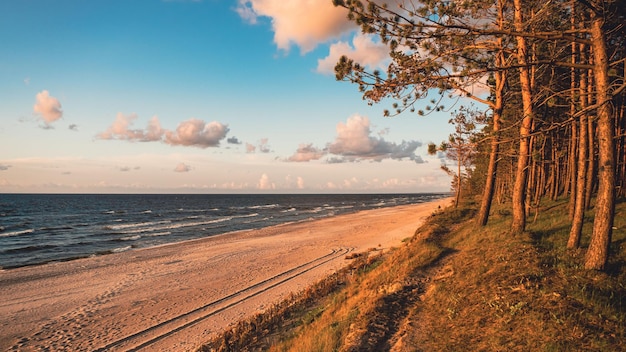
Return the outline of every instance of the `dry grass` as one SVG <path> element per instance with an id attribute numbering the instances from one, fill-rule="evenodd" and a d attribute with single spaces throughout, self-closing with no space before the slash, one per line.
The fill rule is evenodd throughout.
<path id="1" fill-rule="evenodd" d="M 624 333 L 626 313 L 624 298 L 626 281 L 622 243 L 626 237 L 624 204 L 620 205 L 616 217 L 611 274 L 589 272 L 582 269 L 582 251 L 571 253 L 564 249 L 569 229 L 567 218 L 566 204 L 551 203 L 541 212 L 535 223 L 529 224 L 527 235 L 516 237 L 509 236 L 508 226 L 511 220 L 505 212 L 493 218 L 488 229 L 478 229 L 469 224 L 453 233 L 443 242 L 459 251 L 447 265 L 450 275 L 435 282 L 417 305 L 413 306 L 402 343 L 405 347 L 398 350 L 569 351 L 612 351 L 625 350 Z"/>
<path id="2" fill-rule="evenodd" d="M 525 235 L 514 237 L 509 234 L 510 214 L 504 209 L 495 209 L 488 228 L 477 228 L 469 221 L 473 215 L 472 206 L 435 215 L 401 246 L 383 257 L 375 251 L 354 257 L 354 268 L 324 287 L 284 305 L 290 309 L 286 313 L 276 310 L 278 324 L 264 328 L 264 334 L 252 338 L 256 342 L 230 350 L 309 351 L 467 351 L 613 351 L 626 350 L 626 245 L 626 203 L 618 204 L 615 221 L 610 268 L 607 273 L 590 272 L 581 268 L 585 250 L 572 252 L 565 249 L 569 227 L 565 202 L 545 204 Z M 593 212 L 589 212 L 582 245 L 587 246 Z M 233 330 L 231 339 L 239 333 Z"/>

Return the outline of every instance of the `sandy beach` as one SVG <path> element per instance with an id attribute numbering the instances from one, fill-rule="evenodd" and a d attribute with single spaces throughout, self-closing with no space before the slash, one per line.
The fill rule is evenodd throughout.
<path id="1" fill-rule="evenodd" d="M 412 236 L 416 228 L 436 209 L 450 204 L 450 198 L 427 203 L 372 210 L 318 220 L 277 226 L 216 236 L 157 247 L 71 261 L 0 271 L 0 351 L 125 351 L 134 350 L 157 351 L 192 351 L 213 335 L 280 300 L 348 264 L 347 254 L 375 248 L 382 250 L 401 245 L 403 239 Z"/>

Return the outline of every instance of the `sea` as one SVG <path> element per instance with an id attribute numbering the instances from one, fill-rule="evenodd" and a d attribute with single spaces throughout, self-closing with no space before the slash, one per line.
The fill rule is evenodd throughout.
<path id="1" fill-rule="evenodd" d="M 0 194 L 0 269 L 9 269 L 121 252 L 238 231 L 261 228 L 281 224 L 306 221 L 365 210 L 426 202 L 449 196 L 446 192 L 422 194 L 372 194 L 238 195 L 123 194 Z"/>

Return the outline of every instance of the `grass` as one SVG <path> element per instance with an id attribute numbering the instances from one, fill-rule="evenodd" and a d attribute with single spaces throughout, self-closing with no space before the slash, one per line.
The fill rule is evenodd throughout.
<path id="1" fill-rule="evenodd" d="M 254 343 L 239 345 L 231 350 L 312 351 L 432 351 L 480 350 L 485 351 L 626 351 L 626 203 L 617 204 L 609 269 L 605 273 L 583 270 L 584 250 L 589 241 L 594 212 L 588 212 L 584 228 L 583 249 L 570 251 L 565 248 L 569 231 L 566 201 L 544 203 L 536 218 L 531 217 L 525 235 L 510 236 L 510 214 L 504 206 L 495 206 L 488 227 L 478 228 L 471 221 L 475 214 L 475 205 L 471 204 L 434 215 L 409 239 L 404 240 L 402 246 L 383 256 L 373 251 L 354 258 L 353 269 L 334 278 L 333 285 L 320 283 L 323 289 L 312 289 L 305 297 L 292 300 L 287 313 L 276 310 L 280 323 L 263 329 L 264 333 L 251 339 Z M 219 342 L 203 350 L 218 350 Z M 233 330 L 231 340 L 240 333 Z"/>

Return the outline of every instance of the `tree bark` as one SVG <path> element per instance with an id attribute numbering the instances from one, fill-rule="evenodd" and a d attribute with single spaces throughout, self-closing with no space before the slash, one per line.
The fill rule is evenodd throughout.
<path id="1" fill-rule="evenodd" d="M 512 198 L 512 204 L 513 220 L 511 228 L 513 234 L 518 234 L 525 231 L 526 222 L 525 197 L 527 179 L 530 148 L 530 136 L 533 117 L 532 99 L 530 75 L 529 69 L 527 65 L 527 48 L 526 39 L 521 36 L 516 36 L 517 48 L 517 59 L 520 66 L 519 70 L 522 99 L 522 120 L 520 125 L 519 148 L 515 181 Z M 521 0 L 514 0 L 515 18 L 515 29 L 519 32 L 524 31 Z"/>
<path id="2" fill-rule="evenodd" d="M 585 113 L 580 116 L 579 127 L 578 164 L 578 171 L 576 189 L 576 197 L 572 222 L 568 241 L 567 248 L 572 249 L 579 248 L 582 234 L 582 228 L 584 220 L 585 200 L 585 190 L 587 171 L 587 155 L 588 149 L 587 126 L 587 117 Z M 579 95 L 579 103 L 582 111 L 587 107 L 585 94 L 587 90 L 587 75 L 583 73 L 580 78 Z M 584 45 L 581 44 L 580 57 L 581 62 L 584 62 Z"/>
<path id="3" fill-rule="evenodd" d="M 587 132 L 588 130 L 588 166 L 586 178 L 585 195 L 585 209 L 591 209 L 591 200 L 595 185 L 596 171 L 595 144 L 595 126 L 594 119 L 589 118 Z M 588 83 L 587 86 L 587 104 L 588 106 L 593 104 L 593 71 L 589 69 L 587 76 Z"/>
<path id="4" fill-rule="evenodd" d="M 490 147 L 491 147 L 485 186 L 477 219 L 479 225 L 484 226 L 487 224 L 494 193 L 494 188 L 497 172 L 497 160 L 499 156 L 499 136 L 500 122 L 504 105 L 504 91 L 506 80 L 506 76 L 504 71 L 497 71 L 495 74 L 495 80 L 494 103 L 492 121 L 492 131 L 493 135 Z M 496 63 L 497 67 L 504 66 L 505 62 L 504 53 L 502 50 L 496 55 Z M 499 21 L 501 27 L 503 22 L 501 2 L 499 2 L 500 6 L 499 13 Z M 502 38 L 498 38 L 498 46 L 502 49 Z"/>
<path id="5" fill-rule="evenodd" d="M 615 168 L 614 137 L 614 123 L 612 111 L 611 98 L 609 92 L 608 59 L 605 40 L 602 28 L 603 18 L 594 13 L 592 17 L 591 35 L 594 59 L 594 74 L 596 87 L 598 108 L 598 146 L 599 150 L 598 169 L 598 190 L 596 202 L 595 215 L 591 240 L 585 259 L 585 269 L 605 270 L 607 266 L 614 219 L 615 199 Z"/>
<path id="6" fill-rule="evenodd" d="M 577 192 L 576 188 L 577 184 L 579 170 L 578 165 L 578 147 L 580 138 L 578 133 L 579 127 L 577 121 L 572 121 L 571 126 L 571 132 L 570 149 L 567 155 L 568 158 L 569 178 L 567 182 L 569 183 L 570 194 L 570 198 L 568 204 L 568 215 L 571 221 L 574 216 Z"/>
<path id="7" fill-rule="evenodd" d="M 458 208 L 461 194 L 461 189 L 462 185 L 461 180 L 461 170 L 462 158 L 460 153 L 459 151 L 459 155 L 457 159 L 457 186 L 455 200 L 454 204 L 455 208 Z"/>
<path id="8" fill-rule="evenodd" d="M 579 165 L 578 160 L 579 152 L 578 154 L 579 140 L 583 136 L 578 134 L 579 129 L 578 125 L 579 121 L 573 120 L 571 126 L 571 135 L 572 137 L 568 156 L 570 161 L 569 166 L 571 171 L 570 186 L 571 191 L 568 206 L 568 216 L 573 222 L 575 211 L 577 198 L 578 173 L 583 172 L 578 166 Z M 576 89 L 577 85 L 576 78 L 576 71 L 573 66 L 570 70 L 570 116 L 574 116 L 576 112 L 576 96 L 577 92 Z M 570 5 L 571 9 L 570 20 L 572 30 L 576 30 L 575 9 L 575 1 L 571 0 Z M 578 46 L 576 42 L 571 42 L 571 61 L 572 65 L 576 65 Z"/>

